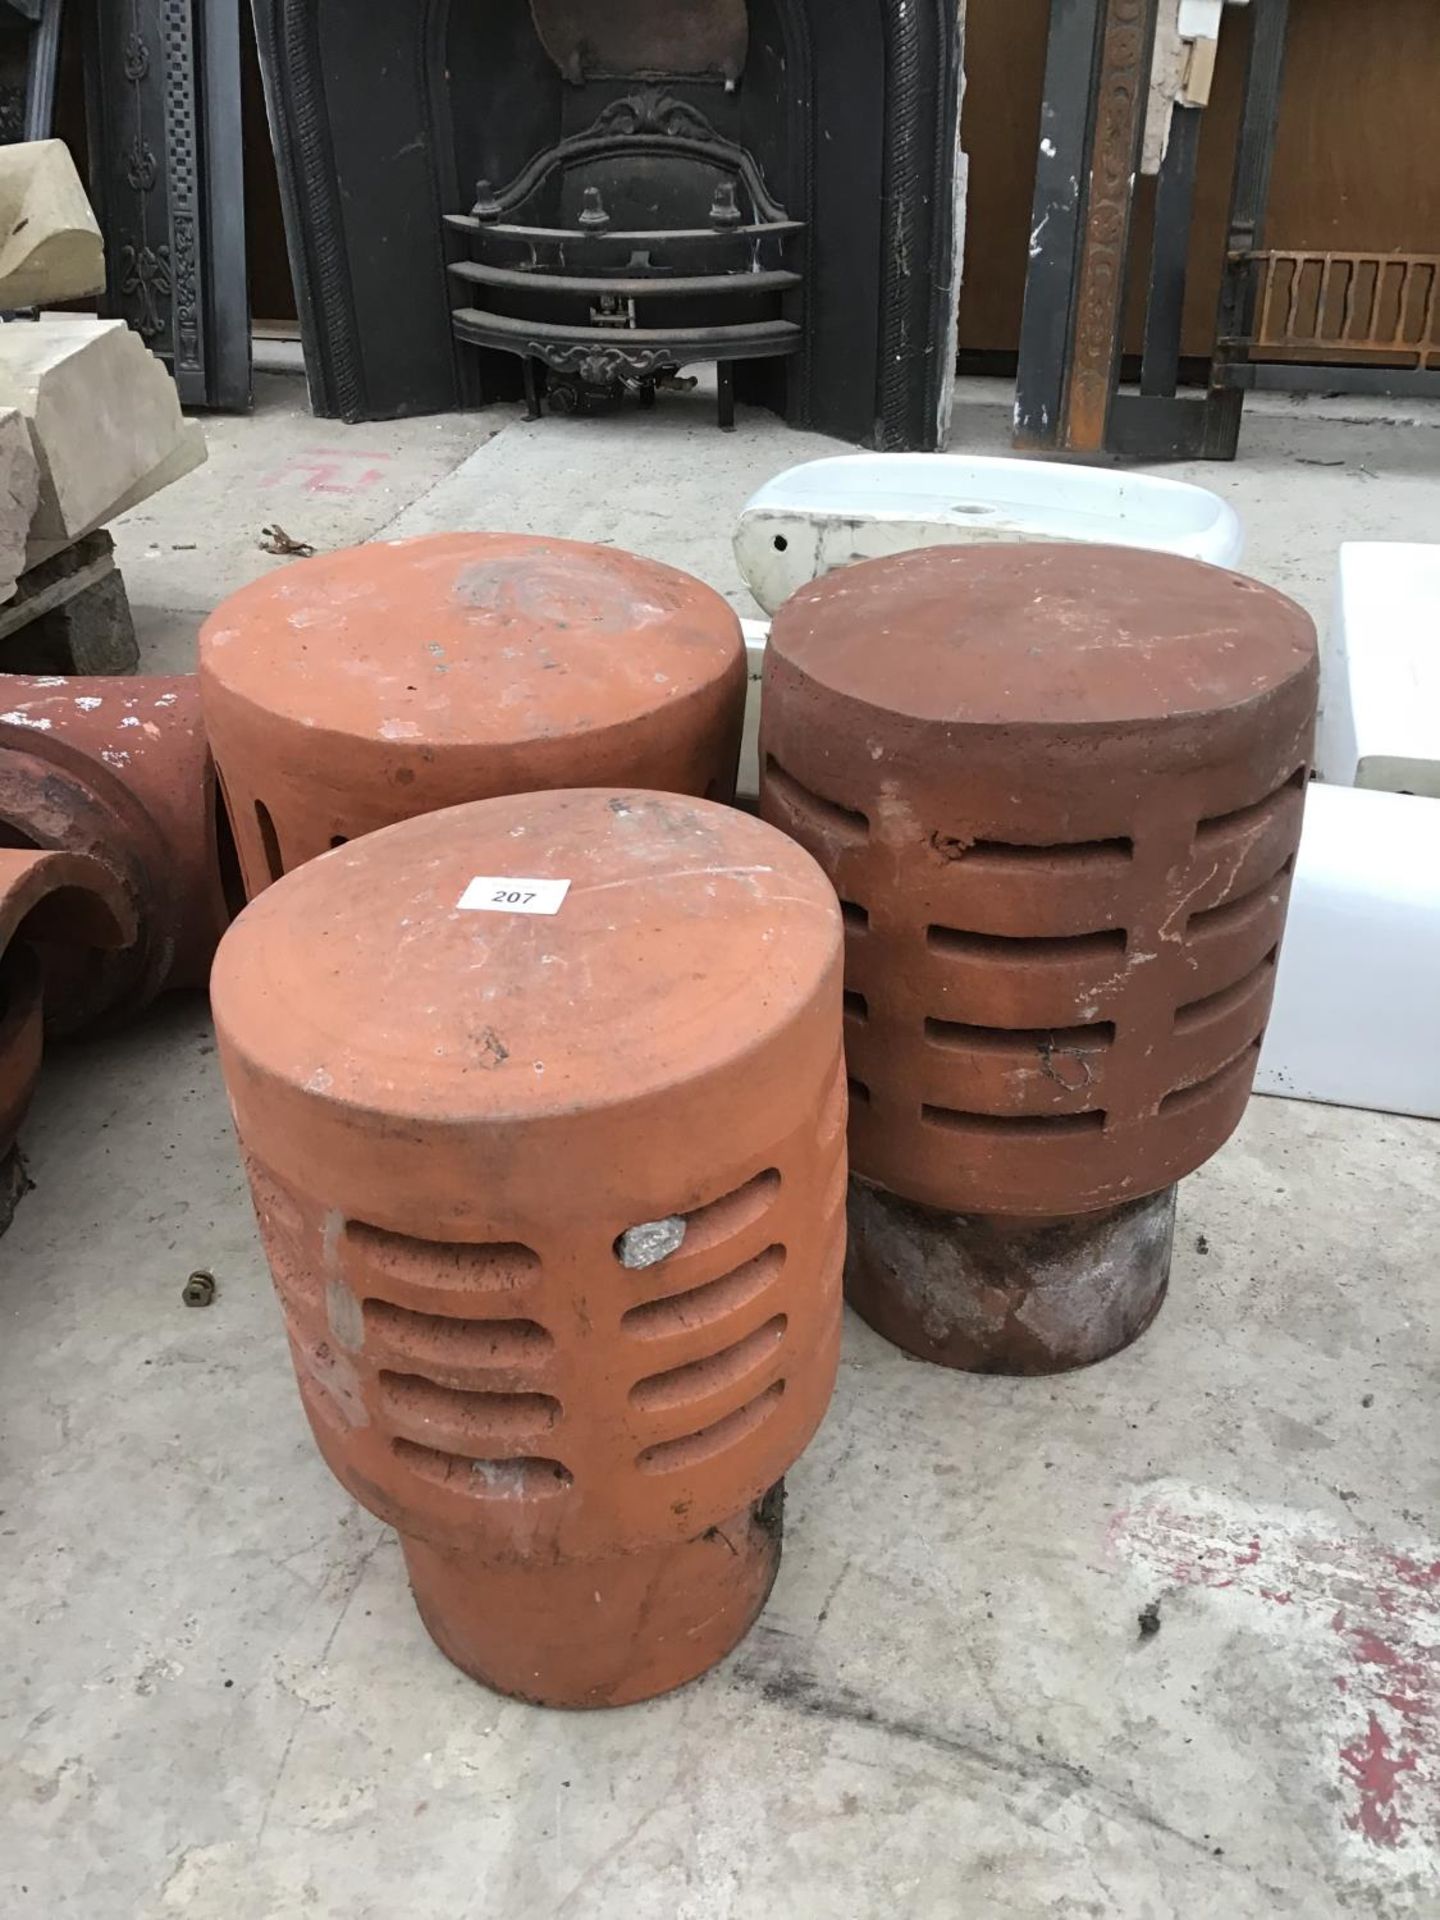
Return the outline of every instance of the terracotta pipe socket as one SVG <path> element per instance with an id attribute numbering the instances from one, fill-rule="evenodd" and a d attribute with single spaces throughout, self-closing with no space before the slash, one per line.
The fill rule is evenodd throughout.
<path id="1" fill-rule="evenodd" d="M 795 595 L 777 619 L 767 659 L 762 736 L 762 815 L 811 850 L 838 889 L 847 926 L 846 1019 L 853 1173 L 877 1192 L 856 1196 L 849 1285 L 856 1307 L 893 1340 L 926 1357 L 981 1370 L 1054 1371 L 1104 1357 L 1143 1330 L 1161 1301 L 1169 1268 L 1168 1202 L 1135 1213 L 1214 1155 L 1244 1114 L 1268 1017 L 1308 776 L 1319 677 L 1313 626 L 1299 607 L 1257 583 L 1196 562 L 1140 551 L 1055 544 L 981 546 L 905 554 L 848 569 Z"/>
<path id="2" fill-rule="evenodd" d="M 1177 1187 L 1108 1211 L 1046 1221 L 943 1212 L 900 1199 L 859 1178 L 851 1181 L 847 1294 L 853 1306 L 876 1331 L 911 1354 L 944 1366 L 982 1373 L 1043 1375 L 1092 1364 L 1130 1345 L 1153 1322 L 1167 1291 L 1174 1240 Z"/>
<path id="3" fill-rule="evenodd" d="M 135 1013 L 167 990 L 204 987 L 215 948 L 235 900 L 226 898 L 227 827 L 218 814 L 214 773 L 204 735 L 196 677 L 186 676 L 120 678 L 0 676 L 0 837 L 7 846 L 88 854 L 106 868 L 128 901 L 138 935 L 124 951 L 90 955 L 71 945 L 44 953 L 46 1016 L 51 1029 L 64 1032 Z"/>
<path id="4" fill-rule="evenodd" d="M 464 802 L 542 789 L 620 784 L 732 800 L 749 682 L 739 619 L 719 594 L 679 571 L 614 549 L 511 534 L 457 533 L 357 548 L 296 564 L 239 592 L 217 610 L 200 635 L 200 669 L 206 716 L 250 897 L 312 857 L 388 825 Z"/>
<path id="5" fill-rule="evenodd" d="M 7 1227 L 26 1182 L 16 1151 L 18 1135 L 33 1097 L 42 1064 L 44 1025 L 43 978 L 36 945 L 49 949 L 124 948 L 137 936 L 132 902 L 112 872 L 101 862 L 75 854 L 0 848 L 0 1231 Z"/>
<path id="6" fill-rule="evenodd" d="M 764 1604 L 780 1558 L 780 1481 L 818 1427 L 835 1381 L 841 1320 L 846 1177 L 839 912 L 826 880 L 803 850 L 755 820 L 700 799 L 584 789 L 489 800 L 402 824 L 307 864 L 253 902 L 223 941 L 212 981 L 220 1054 L 307 1413 L 322 1454 L 354 1497 L 399 1531 L 424 1624 L 452 1661 L 496 1690 L 555 1707 L 615 1706 L 663 1693 L 705 1672 L 740 1640 Z"/>

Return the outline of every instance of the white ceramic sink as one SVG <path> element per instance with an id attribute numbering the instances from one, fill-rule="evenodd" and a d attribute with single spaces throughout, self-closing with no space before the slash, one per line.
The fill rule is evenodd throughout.
<path id="1" fill-rule="evenodd" d="M 743 508 L 734 543 L 742 574 L 759 604 L 772 614 L 799 588 L 845 564 L 917 547 L 993 541 L 1071 540 L 1150 548 L 1233 567 L 1243 554 L 1242 522 L 1226 502 L 1204 488 L 1156 476 L 1043 461 L 941 454 L 862 454 L 825 459 L 791 468 L 763 486 Z"/>

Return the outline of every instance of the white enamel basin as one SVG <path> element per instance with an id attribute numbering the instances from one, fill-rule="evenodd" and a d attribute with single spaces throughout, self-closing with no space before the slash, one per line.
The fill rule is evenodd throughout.
<path id="1" fill-rule="evenodd" d="M 941 454 L 863 454 L 831 458 L 796 466 L 762 486 L 742 511 L 734 546 L 742 573 L 759 604 L 772 614 L 800 587 L 846 564 L 918 547 L 988 541 L 1085 541 L 1148 548 L 1233 567 L 1243 552 L 1243 527 L 1234 510 L 1216 494 L 1195 485 L 1150 475 L 1043 461 Z"/>

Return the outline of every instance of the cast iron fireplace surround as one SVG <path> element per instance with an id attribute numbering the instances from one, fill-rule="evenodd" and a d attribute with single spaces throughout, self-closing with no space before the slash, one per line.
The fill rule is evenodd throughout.
<path id="1" fill-rule="evenodd" d="M 479 183 L 513 180 L 542 151 L 590 128 L 607 107 L 657 84 L 753 158 L 770 193 L 804 229 L 798 243 L 800 348 L 789 358 L 742 363 L 734 369 L 740 397 L 773 407 L 792 423 L 885 449 L 935 447 L 952 368 L 958 273 L 955 194 L 963 0 L 750 0 L 742 70 L 705 72 L 698 57 L 609 72 L 605 59 L 556 58 L 555 15 L 641 16 L 640 28 L 594 35 L 623 48 L 684 46 L 683 22 L 693 0 L 518 0 L 253 0 L 313 400 L 317 413 L 357 421 L 447 410 L 519 395 L 522 375 L 517 358 L 457 340 L 451 312 L 467 303 L 450 269 L 463 254 L 446 217 L 470 212 Z M 678 31 L 654 35 L 669 15 Z"/>

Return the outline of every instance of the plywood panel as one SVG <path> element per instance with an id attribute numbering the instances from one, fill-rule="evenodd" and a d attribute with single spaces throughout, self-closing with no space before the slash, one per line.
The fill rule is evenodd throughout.
<path id="1" fill-rule="evenodd" d="M 966 87 L 961 134 L 970 162 L 965 264 L 960 314 L 961 349 L 1013 351 L 1017 348 L 1025 280 L 1049 12 L 1048 0 L 968 0 L 966 19 Z"/>
<path id="2" fill-rule="evenodd" d="M 257 324 L 295 322 L 296 304 L 291 278 L 276 165 L 270 140 L 251 9 L 247 4 L 241 7 L 242 102 L 245 174 L 247 255 L 252 311 Z"/>
<path id="3" fill-rule="evenodd" d="M 1440 6 L 1433 0 L 1292 0 L 1292 27 L 1275 162 L 1270 243 L 1282 247 L 1422 251 L 1440 245 L 1440 166 L 1435 153 L 1436 106 L 1440 98 Z"/>

